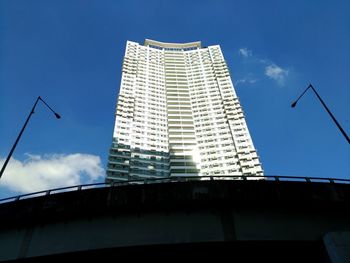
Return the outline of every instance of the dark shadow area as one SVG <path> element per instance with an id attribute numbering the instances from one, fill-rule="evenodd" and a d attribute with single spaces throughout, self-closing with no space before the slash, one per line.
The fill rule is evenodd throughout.
<path id="1" fill-rule="evenodd" d="M 146 259 L 150 259 L 154 262 L 159 262 L 181 260 L 184 262 L 188 260 L 198 260 L 218 262 L 224 259 L 233 262 L 317 262 L 326 263 L 330 262 L 325 248 L 322 241 L 266 241 L 262 242 L 256 241 L 243 241 L 241 242 L 211 242 L 179 244 L 161 245 L 153 245 L 129 247 L 120 247 L 70 253 L 14 260 L 9 262 L 40 262 L 63 261 L 71 260 L 75 262 L 88 261 L 106 261 L 133 260 L 137 261 Z"/>
<path id="2" fill-rule="evenodd" d="M 97 260 L 136 259 L 140 257 L 148 257 L 155 261 L 169 259 L 209 259 L 216 260 L 224 259 L 241 262 L 329 262 L 322 239 L 326 233 L 349 231 L 350 213 L 349 209 L 350 197 L 350 184 L 253 180 L 198 180 L 179 182 L 114 186 L 48 195 L 0 204 L 0 239 L 4 246 L 17 237 L 22 241 L 16 244 L 20 249 L 26 241 L 29 250 L 31 242 L 41 249 L 43 240 L 48 243 L 53 237 L 48 230 L 58 226 L 62 229 L 82 230 L 74 234 L 68 231 L 66 235 L 59 235 L 64 245 L 74 237 L 74 242 L 59 254 L 45 255 L 45 250 L 40 250 L 43 256 L 39 257 L 22 259 L 18 262 L 41 262 L 53 260 Z M 120 234 L 120 229 L 110 236 L 113 226 L 123 226 L 127 234 L 134 233 L 133 241 L 125 243 L 109 243 L 104 247 L 100 242 L 94 243 L 94 237 L 99 236 L 99 240 L 103 242 L 107 235 L 112 239 Z M 156 242 L 151 237 L 158 234 L 151 231 L 152 228 L 167 234 Z M 214 234 L 209 240 L 205 233 L 209 230 Z M 42 233 L 40 240 L 36 239 L 33 233 Z M 178 233 L 186 233 L 177 239 L 172 238 Z M 6 255 L 6 251 L 0 251 L 0 256 Z M 141 231 L 129 231 L 136 227 Z M 121 236 L 122 241 L 130 236 Z M 51 249 L 49 243 L 44 247 Z M 24 231 L 26 235 L 18 237 Z M 198 231 L 192 232 L 195 227 Z"/>

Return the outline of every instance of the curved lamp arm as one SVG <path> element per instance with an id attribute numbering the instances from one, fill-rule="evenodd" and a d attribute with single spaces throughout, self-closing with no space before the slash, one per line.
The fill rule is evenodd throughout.
<path id="1" fill-rule="evenodd" d="M 346 139 L 349 144 L 350 144 L 350 139 L 349 137 L 341 126 L 338 122 L 334 116 L 328 108 L 322 99 L 312 85 L 313 84 L 309 84 L 309 85 L 305 90 L 298 98 L 298 99 L 291 104 L 291 107 L 294 108 L 301 97 L 305 94 L 307 90 L 311 88 L 318 98 L 323 106 L 330 116 L 337 126 L 338 128 Z"/>
<path id="2" fill-rule="evenodd" d="M 34 112 L 36 106 L 39 100 L 41 101 L 53 112 L 57 119 L 59 119 L 62 117 L 52 109 L 39 95 L 32 108 L 30 113 L 27 118 L 18 136 L 8 155 L 4 163 L 0 172 L 0 178 L 1 178 L 11 157 L 22 135 L 31 117 Z"/>

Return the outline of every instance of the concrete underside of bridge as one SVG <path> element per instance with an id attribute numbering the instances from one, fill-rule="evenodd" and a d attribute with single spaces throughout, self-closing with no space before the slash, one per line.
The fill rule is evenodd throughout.
<path id="1" fill-rule="evenodd" d="M 95 260 L 115 258 L 137 259 L 141 256 L 154 260 L 191 259 L 267 260 L 277 262 L 290 262 L 298 260 L 317 262 L 342 262 L 335 260 L 350 259 L 346 252 L 350 246 L 347 242 L 350 229 L 350 185 L 306 182 L 221 180 L 203 181 L 193 181 L 117 186 L 62 193 L 16 201 L 0 205 L 0 260 L 18 261 L 22 262 L 72 259 Z"/>

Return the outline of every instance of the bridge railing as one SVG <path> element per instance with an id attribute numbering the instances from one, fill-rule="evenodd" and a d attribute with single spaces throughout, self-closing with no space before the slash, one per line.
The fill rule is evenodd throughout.
<path id="1" fill-rule="evenodd" d="M 188 176 L 161 178 L 150 178 L 140 179 L 121 181 L 117 181 L 110 183 L 98 183 L 77 185 L 46 190 L 25 194 L 10 197 L 6 198 L 0 199 L 0 204 L 42 196 L 46 196 L 59 193 L 85 190 L 93 188 L 114 187 L 129 185 L 143 184 L 167 183 L 211 180 L 254 180 L 273 181 L 277 182 L 281 181 L 300 182 L 313 183 L 313 182 L 334 184 L 338 183 L 345 184 L 350 184 L 350 179 L 329 178 L 313 177 L 289 176 L 269 175 L 271 176 L 241 175 L 228 176 L 226 175 L 217 175 L 213 176 Z"/>

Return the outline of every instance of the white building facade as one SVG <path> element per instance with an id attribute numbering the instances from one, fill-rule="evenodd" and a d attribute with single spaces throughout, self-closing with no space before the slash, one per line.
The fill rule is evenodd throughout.
<path id="1" fill-rule="evenodd" d="M 166 178 L 172 176 L 219 176 L 242 175 L 263 175 L 263 171 L 247 127 L 239 101 L 236 95 L 226 62 L 219 46 L 201 47 L 201 42 L 194 42 L 181 44 L 175 43 L 165 43 L 146 39 L 144 46 L 128 40 L 122 70 L 122 75 L 117 105 L 112 146 L 109 153 L 106 181 L 128 180 L 154 178 Z"/>

